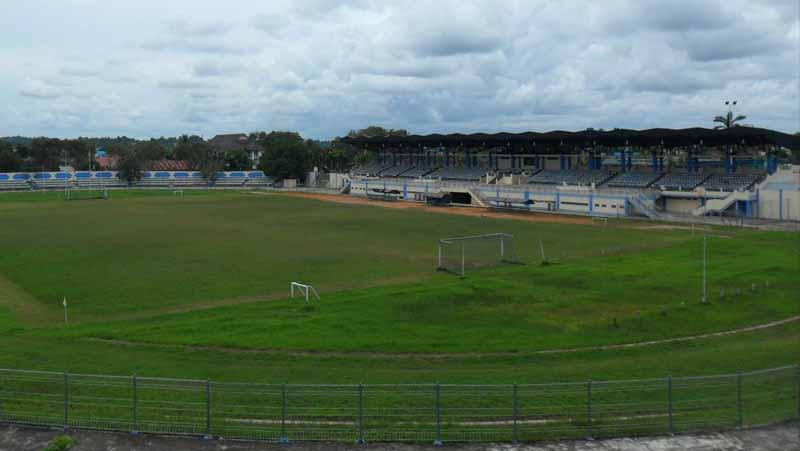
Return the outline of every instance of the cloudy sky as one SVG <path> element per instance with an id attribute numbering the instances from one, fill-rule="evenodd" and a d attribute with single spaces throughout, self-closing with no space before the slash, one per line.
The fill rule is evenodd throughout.
<path id="1" fill-rule="evenodd" d="M 724 100 L 736 99 L 749 124 L 791 132 L 800 131 L 800 0 L 608 0 L 430 1 L 240 0 L 4 0 L 0 21 L 0 135 L 46 135 L 63 137 L 121 135 L 140 137 L 194 133 L 210 137 L 217 133 L 262 130 L 297 130 L 309 137 L 330 138 L 372 124 L 408 129 L 414 133 L 574 130 L 590 127 L 627 128 L 712 126 L 711 117 L 725 111 Z"/>

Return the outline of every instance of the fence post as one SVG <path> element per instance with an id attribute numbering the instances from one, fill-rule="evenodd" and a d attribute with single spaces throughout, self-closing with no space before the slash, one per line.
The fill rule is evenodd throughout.
<path id="1" fill-rule="evenodd" d="M 63 430 L 67 431 L 69 420 L 69 376 L 67 372 L 63 372 L 63 386 L 64 390 L 63 399 L 64 404 L 63 407 Z"/>
<path id="2" fill-rule="evenodd" d="M 436 432 L 436 438 L 434 442 L 434 446 L 442 446 L 441 434 L 440 411 L 440 385 L 438 382 L 435 386 L 435 410 Z"/>
<path id="3" fill-rule="evenodd" d="M 670 435 L 674 434 L 673 411 L 672 385 L 672 377 L 671 375 L 667 377 L 667 384 L 668 406 L 668 429 Z"/>
<path id="4" fill-rule="evenodd" d="M 285 425 L 286 415 L 286 385 L 281 383 L 281 424 L 280 443 L 285 444 L 289 443 L 288 437 L 286 435 Z"/>
<path id="5" fill-rule="evenodd" d="M 800 364 L 799 364 L 795 366 L 796 378 L 796 398 L 797 402 L 796 415 L 797 418 L 800 418 Z"/>
<path id="6" fill-rule="evenodd" d="M 590 379 L 587 383 L 587 439 L 591 441 L 593 433 L 592 422 L 592 382 Z"/>
<path id="7" fill-rule="evenodd" d="M 206 419 L 205 432 L 204 439 L 212 439 L 211 430 L 211 381 L 206 379 Z"/>
<path id="8" fill-rule="evenodd" d="M 736 376 L 737 394 L 737 428 L 741 430 L 743 423 L 742 400 L 742 373 L 738 371 Z"/>
<path id="9" fill-rule="evenodd" d="M 516 382 L 513 386 L 512 408 L 513 414 L 513 442 L 514 444 L 518 443 L 518 388 Z"/>
<path id="10" fill-rule="evenodd" d="M 358 444 L 364 444 L 365 442 L 363 432 L 363 384 L 360 383 L 358 386 L 358 438 L 356 442 Z"/>
<path id="11" fill-rule="evenodd" d="M 138 424 L 137 411 L 138 397 L 137 376 L 135 373 L 132 378 L 132 428 L 131 433 L 135 435 L 138 434 Z"/>

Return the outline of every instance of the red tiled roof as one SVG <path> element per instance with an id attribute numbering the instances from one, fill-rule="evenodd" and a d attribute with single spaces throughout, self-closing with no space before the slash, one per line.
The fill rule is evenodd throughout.
<path id="1" fill-rule="evenodd" d="M 165 171 L 170 171 L 193 170 L 188 160 L 160 160 L 152 163 L 150 169 L 154 170 Z"/>
<path id="2" fill-rule="evenodd" d="M 114 155 L 109 155 L 111 156 L 97 157 L 95 159 L 100 169 L 115 169 L 118 161 L 119 160 L 118 156 Z"/>

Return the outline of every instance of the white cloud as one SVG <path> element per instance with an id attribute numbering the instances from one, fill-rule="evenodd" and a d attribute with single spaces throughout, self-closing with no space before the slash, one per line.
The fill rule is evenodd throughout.
<path id="1" fill-rule="evenodd" d="M 31 0 L 6 6 L 0 25 L 18 31 L 0 43 L 0 100 L 13 106 L 0 111 L 0 135 L 15 134 L 73 136 L 88 134 L 146 136 L 280 129 L 298 130 L 309 136 L 327 138 L 374 123 L 421 133 L 570 129 L 593 127 L 711 126 L 710 118 L 722 111 L 724 98 L 736 98 L 751 124 L 793 132 L 800 129 L 797 57 L 800 26 L 796 5 L 784 0 L 677 1 L 639 0 L 578 1 L 530 0 L 442 0 L 434 2 L 359 0 L 272 1 L 150 0 L 112 3 L 90 0 L 67 4 Z"/>

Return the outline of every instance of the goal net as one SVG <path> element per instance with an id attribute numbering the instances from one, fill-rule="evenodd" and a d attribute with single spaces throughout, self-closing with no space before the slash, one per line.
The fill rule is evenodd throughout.
<path id="1" fill-rule="evenodd" d="M 439 240 L 438 247 L 438 269 L 465 276 L 467 270 L 476 268 L 496 266 L 503 263 L 519 263 L 517 256 L 514 236 L 506 233 L 495 233 L 482 235 L 444 238 Z"/>
<path id="2" fill-rule="evenodd" d="M 82 200 L 105 199 L 109 198 L 108 189 L 91 189 L 93 188 L 85 189 L 81 189 L 71 188 L 66 190 L 65 195 L 65 200 Z"/>

